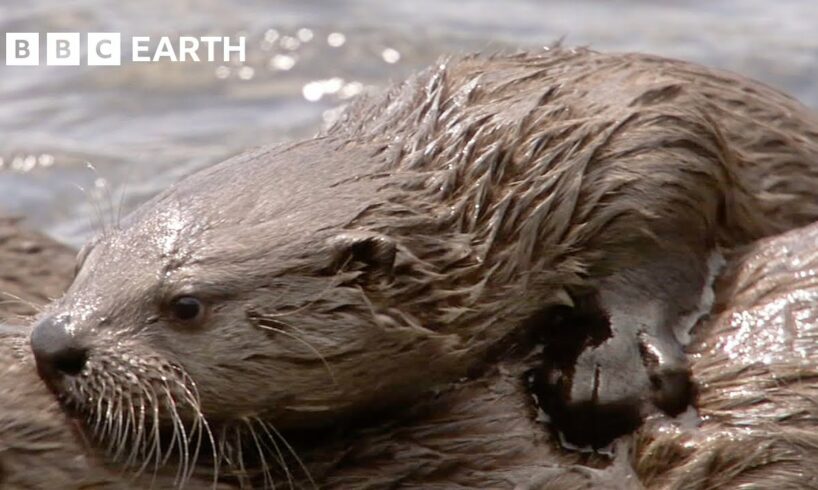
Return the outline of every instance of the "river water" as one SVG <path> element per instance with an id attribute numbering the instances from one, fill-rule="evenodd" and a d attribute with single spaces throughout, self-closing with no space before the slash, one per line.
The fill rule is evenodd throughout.
<path id="1" fill-rule="evenodd" d="M 126 63 L 117 67 L 28 67 L 0 66 L 0 211 L 27 216 L 28 223 L 76 246 L 94 232 L 101 214 L 124 213 L 185 174 L 253 146 L 314 134 L 329 111 L 367 87 L 385 85 L 447 54 L 544 46 L 562 38 L 564 45 L 587 45 L 600 50 L 651 52 L 738 71 L 787 91 L 814 107 L 818 106 L 818 5 L 814 0 L 673 1 L 621 0 L 538 1 L 534 0 L 408 0 L 404 1 L 232 0 L 0 0 L 0 31 L 9 32 L 121 32 L 125 41 L 131 36 L 247 36 L 246 63 Z"/>

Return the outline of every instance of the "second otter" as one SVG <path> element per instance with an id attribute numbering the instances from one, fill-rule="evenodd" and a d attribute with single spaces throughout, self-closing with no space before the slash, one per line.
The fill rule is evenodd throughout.
<path id="1" fill-rule="evenodd" d="M 656 407 L 674 413 L 687 404 L 686 366 L 679 342 L 706 297 L 710 258 L 718 247 L 739 244 L 817 219 L 818 120 L 797 102 L 756 82 L 690 64 L 642 55 L 607 55 L 585 50 L 556 49 L 537 54 L 468 58 L 440 63 L 381 95 L 359 99 L 331 129 L 314 139 L 252 151 L 188 177 L 137 210 L 118 228 L 105 231 L 81 252 L 79 273 L 65 296 L 51 305 L 33 332 L 32 345 L 41 374 L 66 403 L 92 422 L 118 414 L 117 438 L 144 445 L 151 430 L 170 427 L 175 437 L 165 443 L 190 454 L 191 434 L 218 447 L 218 426 L 233 421 L 266 420 L 279 429 L 320 428 L 368 411 L 401 404 L 480 369 L 504 342 L 524 329 L 553 328 L 553 308 L 581 310 L 553 338 L 582 331 L 578 349 L 546 364 L 543 379 L 566 426 L 580 409 L 608 410 L 634 422 Z"/>

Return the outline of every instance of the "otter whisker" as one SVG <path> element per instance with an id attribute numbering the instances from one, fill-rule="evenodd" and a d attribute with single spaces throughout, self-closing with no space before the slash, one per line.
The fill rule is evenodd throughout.
<path id="1" fill-rule="evenodd" d="M 139 405 L 139 414 L 133 439 L 132 448 L 125 463 L 125 467 L 132 467 L 139 458 L 139 453 L 144 452 L 145 442 L 145 419 L 146 411 L 144 395 L 144 388 L 140 385 L 136 385 L 142 390 L 138 393 Z"/>
<path id="2" fill-rule="evenodd" d="M 187 480 L 191 478 L 196 467 L 200 452 L 203 440 L 206 434 L 214 448 L 213 438 L 206 420 L 201 411 L 198 393 L 192 380 L 187 381 L 190 377 L 183 375 L 182 379 L 179 383 L 179 388 L 182 392 L 186 403 L 193 412 L 193 425 L 189 435 L 191 442 L 195 432 L 196 436 L 195 450 L 190 463 L 190 472 L 187 476 Z M 214 476 L 214 484 L 217 480 L 217 472 Z M 187 387 L 191 384 L 193 391 Z"/>
<path id="3" fill-rule="evenodd" d="M 141 445 L 142 429 L 141 425 L 143 420 L 142 416 L 144 415 L 143 408 L 144 408 L 141 392 L 132 392 L 129 398 L 129 411 L 131 419 L 131 428 L 129 432 L 129 443 L 130 449 L 124 462 L 125 467 L 130 468 L 132 455 Z"/>
<path id="4" fill-rule="evenodd" d="M 215 465 L 221 468 L 223 465 L 229 468 L 232 467 L 227 454 L 226 431 L 226 427 L 222 425 L 218 438 L 218 451 L 217 449 L 218 458 Z"/>
<path id="5" fill-rule="evenodd" d="M 175 418 L 174 419 L 174 414 L 171 409 L 170 417 L 171 415 L 171 421 L 172 431 L 169 443 L 167 452 L 160 462 L 160 466 L 164 466 L 168 461 L 172 455 L 172 448 L 177 444 L 177 440 L 179 436 L 178 429 Z M 159 402 L 158 397 L 157 398 L 157 402 Z"/>
<path id="6" fill-rule="evenodd" d="M 249 430 L 252 439 L 256 448 L 263 475 L 264 483 L 264 488 L 270 488 L 275 489 L 276 487 L 269 465 L 267 461 L 265 452 L 260 442 L 252 423 L 251 419 L 242 419 Z"/>
<path id="7" fill-rule="evenodd" d="M 294 490 L 294 481 L 287 464 L 278 444 L 277 443 L 273 434 L 269 430 L 265 422 L 256 416 L 255 420 L 262 429 L 270 442 L 271 442 L 276 453 L 279 464 L 285 473 L 288 483 L 289 489 Z"/>
<path id="8" fill-rule="evenodd" d="M 192 445 L 193 449 L 193 453 L 190 459 L 189 467 L 189 471 L 187 475 L 185 475 L 185 481 L 189 480 L 193 476 L 199 456 L 203 439 L 203 431 L 200 418 L 195 416 L 194 415 L 189 435 L 189 441 Z M 194 441 L 194 436 L 195 438 L 195 444 Z"/>
<path id="9" fill-rule="evenodd" d="M 236 427 L 232 424 L 226 424 L 221 426 L 221 430 L 219 436 L 219 464 L 224 466 L 229 472 L 231 476 L 238 479 L 240 488 L 244 488 L 247 476 L 244 467 L 240 450 L 241 437 Z M 239 446 L 234 445 L 235 440 L 239 442 Z M 236 436 L 234 441 L 232 436 Z"/>
<path id="10" fill-rule="evenodd" d="M 174 428 L 174 434 L 173 438 L 179 451 L 180 458 L 175 479 L 176 485 L 181 486 L 184 482 L 184 477 L 188 472 L 188 465 L 190 461 L 190 457 L 186 431 L 182 420 L 178 412 L 177 404 L 167 384 L 163 385 L 166 404 L 170 410 L 171 421 Z M 173 452 L 169 450 L 165 461 L 163 461 L 163 466 L 167 461 Z M 173 442 L 170 447 L 174 447 Z"/>
<path id="11" fill-rule="evenodd" d="M 297 454 L 292 446 L 281 433 L 281 432 L 277 430 L 273 424 L 269 424 L 269 428 L 282 442 L 290 453 L 294 458 L 302 470 L 309 481 L 313 488 L 318 489 L 318 487 L 315 482 L 310 472 L 302 460 Z"/>
<path id="12" fill-rule="evenodd" d="M 126 406 L 126 394 L 120 391 L 118 398 L 116 410 L 116 425 L 117 429 L 113 441 L 117 450 L 115 454 L 119 453 L 119 450 L 123 444 L 127 436 L 128 420 Z M 114 459 L 118 460 L 119 458 L 115 456 Z"/>
<path id="13" fill-rule="evenodd" d="M 92 163 L 87 161 L 86 166 L 96 177 L 94 184 L 94 189 L 100 189 L 104 192 L 104 196 L 94 191 L 90 197 L 94 198 L 95 207 L 99 215 L 99 218 L 102 223 L 102 228 L 105 232 L 108 225 L 110 230 L 114 229 L 115 223 L 114 205 L 113 198 L 107 179 L 102 176 L 98 170 Z M 107 199 L 107 209 L 103 208 L 100 203 L 103 198 Z M 109 222 L 105 222 L 106 214 L 109 214 Z"/>
<path id="14" fill-rule="evenodd" d="M 296 335 L 274 326 L 272 324 L 279 324 L 291 327 L 291 326 L 278 320 L 269 319 L 264 317 L 254 317 L 256 321 L 256 325 L 260 328 L 278 333 L 289 337 L 299 342 L 313 352 L 320 360 L 323 364 L 329 375 L 333 384 L 338 386 L 338 383 L 334 373 L 329 363 L 319 350 L 307 341 Z"/>
<path id="15" fill-rule="evenodd" d="M 91 192 L 90 192 L 82 185 L 74 183 L 73 185 L 85 196 L 87 202 L 91 207 L 94 213 L 96 219 L 96 223 L 90 216 L 88 222 L 92 229 L 97 230 L 102 233 L 106 233 L 104 214 L 96 196 Z"/>
<path id="16" fill-rule="evenodd" d="M 153 460 L 153 468 L 151 482 L 151 488 L 155 484 L 159 469 L 162 456 L 159 421 L 159 406 L 157 397 L 155 391 L 150 383 L 146 381 L 140 381 L 139 385 L 142 393 L 142 399 L 147 401 L 148 410 L 150 410 L 150 419 L 146 418 L 146 425 L 149 420 L 152 425 L 150 429 L 146 430 L 144 441 L 145 446 L 142 450 L 144 453 L 142 463 L 135 473 L 135 475 L 142 475 Z M 148 437 L 150 437 L 151 443 L 148 445 Z"/>
<path id="17" fill-rule="evenodd" d="M 122 395 L 123 403 L 118 413 L 121 427 L 118 439 L 116 451 L 113 456 L 114 461 L 121 461 L 124 452 L 128 445 L 132 430 L 131 424 L 135 423 L 133 415 L 134 405 L 130 394 L 126 395 Z M 127 410 L 122 410 L 126 407 L 127 405 Z M 123 402 L 127 399 L 127 403 Z"/>
<path id="18" fill-rule="evenodd" d="M 32 321 L 30 315 L 6 313 L 8 314 L 7 319 L 9 321 L 13 324 L 19 324 L 24 325 Z M 12 302 L 12 304 L 19 304 L 21 303 L 16 303 Z M 5 304 L 2 302 L 0 302 L 0 305 Z"/>
<path id="19" fill-rule="evenodd" d="M 219 463 L 216 442 L 208 422 L 201 409 L 201 404 L 197 386 L 194 380 L 183 370 L 179 369 L 181 376 L 181 385 L 189 399 L 189 403 L 194 412 L 196 419 L 201 425 L 201 430 L 205 432 L 211 447 L 214 467 L 213 470 L 213 482 L 215 487 L 218 480 Z M 196 458 L 199 453 L 199 448 L 197 446 Z M 198 445 L 201 446 L 201 439 Z"/>
<path id="20" fill-rule="evenodd" d="M 105 399 L 107 387 L 103 379 L 101 379 L 101 386 L 98 393 L 96 408 L 91 412 L 95 414 L 95 420 L 92 431 L 95 437 L 102 440 L 102 432 L 104 427 L 104 423 L 106 419 L 104 416 L 103 403 Z"/>
<path id="21" fill-rule="evenodd" d="M 30 307 L 32 309 L 38 314 L 43 311 L 43 306 L 35 303 L 31 301 L 14 294 L 7 291 L 0 290 L 0 295 L 6 296 L 8 299 L 0 303 L 1 304 L 18 304 Z"/>
<path id="22" fill-rule="evenodd" d="M 104 402 L 102 416 L 102 423 L 100 432 L 98 437 L 99 441 L 103 443 L 108 440 L 108 434 L 111 432 L 113 425 L 112 417 L 110 416 L 111 412 L 109 407 L 113 404 L 115 394 L 111 393 L 111 399 Z"/>
<path id="23" fill-rule="evenodd" d="M 150 462 L 155 446 L 152 441 L 154 434 L 152 427 L 148 425 L 154 423 L 153 416 L 154 413 L 152 403 L 153 403 L 150 397 L 151 393 L 144 385 L 144 383 L 140 383 L 140 385 L 142 392 L 141 398 L 145 406 L 144 427 L 144 431 L 142 443 L 142 447 L 140 448 L 142 465 L 140 465 L 140 468 L 143 472 L 149 462 Z"/>
<path id="24" fill-rule="evenodd" d="M 108 411 L 111 421 L 111 429 L 107 437 L 109 441 L 106 451 L 109 454 L 113 453 L 114 449 L 117 445 L 122 429 L 121 413 L 122 401 L 122 392 L 116 392 L 116 396 L 113 402 L 109 404 L 109 408 L 112 408 Z"/>
<path id="25" fill-rule="evenodd" d="M 238 462 L 239 466 L 239 471 L 242 479 L 245 479 L 249 477 L 248 473 L 245 466 L 243 452 L 242 437 L 240 429 L 238 427 L 234 427 L 234 434 L 236 438 L 236 449 L 238 453 L 236 458 Z"/>
<path id="26" fill-rule="evenodd" d="M 103 433 L 106 440 L 110 440 L 112 444 L 115 433 L 116 429 L 115 407 L 118 401 L 118 393 L 116 389 L 116 385 L 111 384 L 111 396 L 107 399 L 105 407 L 105 423 L 103 427 Z M 108 452 L 112 449 L 109 443 Z"/>
<path id="27" fill-rule="evenodd" d="M 105 397 L 104 401 L 103 422 L 100 435 L 100 440 L 105 441 L 113 431 L 114 427 L 113 406 L 117 396 L 115 386 L 111 385 L 110 390 L 111 393 L 109 397 Z"/>
<path id="28" fill-rule="evenodd" d="M 199 453 L 202 439 L 200 422 L 198 418 L 194 417 L 190 430 L 186 431 L 184 424 L 179 415 L 180 430 L 182 437 L 181 441 L 183 445 L 183 457 L 180 468 L 180 479 L 179 484 L 182 485 L 192 476 Z M 183 389 L 184 396 L 183 401 L 187 404 L 191 404 L 188 393 Z M 194 434 L 196 438 L 193 454 L 190 454 L 190 446 L 194 440 Z M 177 408 L 177 416 L 178 414 L 178 406 Z"/>
<path id="29" fill-rule="evenodd" d="M 115 210 L 115 223 L 114 225 L 115 229 L 119 229 L 121 226 L 121 222 L 122 210 L 124 206 L 125 197 L 127 193 L 127 187 L 129 182 L 132 175 L 133 167 L 131 166 L 127 166 L 125 175 L 122 181 L 119 202 Z"/>
<path id="30" fill-rule="evenodd" d="M 153 459 L 154 465 L 153 477 L 155 478 L 158 472 L 162 458 L 162 454 L 160 434 L 159 413 L 159 405 L 155 390 L 147 383 L 142 384 L 143 391 L 147 398 L 152 414 L 152 424 L 151 437 L 152 443 L 144 459 L 142 466 L 137 470 L 136 474 L 142 474 Z"/>

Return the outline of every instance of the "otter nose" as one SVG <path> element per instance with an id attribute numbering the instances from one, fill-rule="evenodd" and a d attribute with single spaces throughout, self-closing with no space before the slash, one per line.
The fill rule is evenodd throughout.
<path id="1" fill-rule="evenodd" d="M 86 362 L 88 352 L 68 330 L 71 319 L 67 314 L 55 317 L 48 317 L 40 321 L 33 330 L 30 339 L 33 352 L 41 375 L 48 378 L 52 378 L 64 375 L 76 375 L 81 372 Z"/>

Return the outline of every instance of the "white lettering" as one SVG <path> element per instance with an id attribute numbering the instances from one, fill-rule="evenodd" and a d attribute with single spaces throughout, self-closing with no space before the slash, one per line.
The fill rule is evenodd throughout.
<path id="1" fill-rule="evenodd" d="M 15 41 L 15 46 L 16 50 L 15 57 L 20 58 L 25 58 L 30 56 L 30 50 L 28 41 L 23 39 L 19 39 Z"/>
<path id="2" fill-rule="evenodd" d="M 39 65 L 39 33 L 6 33 L 6 64 L 12 66 L 35 66 Z"/>
<path id="3" fill-rule="evenodd" d="M 183 62 L 187 61 L 188 56 L 195 62 L 199 62 L 200 60 L 198 56 L 197 51 L 199 48 L 199 42 L 197 38 L 184 36 L 180 38 L 180 52 L 179 59 Z"/>
<path id="4" fill-rule="evenodd" d="M 88 33 L 87 37 L 88 61 L 88 65 L 93 66 L 117 66 L 121 64 L 121 41 L 119 33 Z"/>
<path id="5" fill-rule="evenodd" d="M 78 66 L 80 63 L 80 33 L 48 33 L 46 39 L 46 64 L 57 66 Z"/>
<path id="6" fill-rule="evenodd" d="M 213 36 L 204 36 L 200 38 L 201 42 L 207 45 L 207 51 L 208 55 L 207 60 L 209 62 L 215 62 L 215 43 L 219 42 L 223 39 L 221 37 Z"/>
<path id="7" fill-rule="evenodd" d="M 154 62 L 160 61 L 162 57 L 167 57 L 171 61 L 178 61 L 169 38 L 165 37 L 161 37 L 158 46 L 154 54 L 153 59 Z"/>
<path id="8" fill-rule="evenodd" d="M 159 38 L 155 48 L 150 36 L 132 36 L 131 41 L 131 61 L 135 63 L 168 61 L 173 62 L 239 62 L 244 63 L 246 59 L 246 36 L 238 36 L 233 38 L 225 36 L 181 36 L 175 39 L 165 36 Z M 83 55 L 88 66 L 121 66 L 121 34 L 117 33 L 91 32 L 86 34 L 85 44 L 81 44 L 80 33 L 46 33 L 46 65 L 80 65 Z M 6 41 L 6 65 L 39 65 L 39 33 L 5 33 Z M 245 76 L 252 78 L 252 68 L 245 69 Z M 221 59 L 217 60 L 217 49 L 220 49 Z"/>
<path id="9" fill-rule="evenodd" d="M 239 55 L 239 62 L 245 62 L 245 37 L 238 37 L 238 44 L 235 46 L 230 46 L 230 37 L 224 37 L 223 44 L 224 42 L 223 49 L 224 62 L 230 62 L 230 52 L 237 52 Z"/>
<path id="10" fill-rule="evenodd" d="M 144 36 L 134 36 L 132 39 L 132 62 L 150 62 L 151 60 L 150 56 L 143 55 L 149 50 L 148 42 L 149 43 L 151 38 Z"/>

